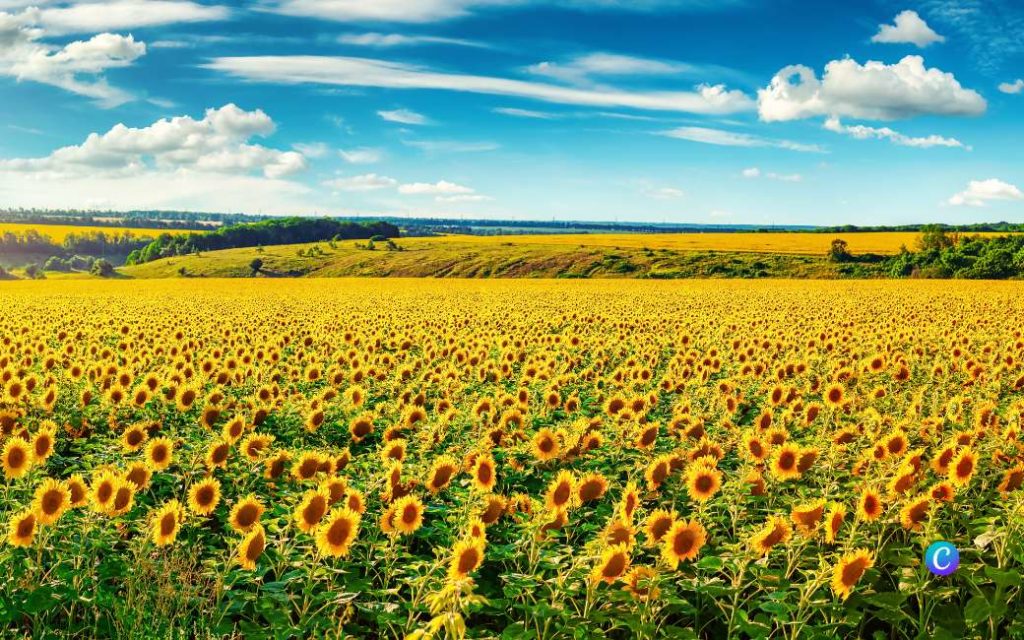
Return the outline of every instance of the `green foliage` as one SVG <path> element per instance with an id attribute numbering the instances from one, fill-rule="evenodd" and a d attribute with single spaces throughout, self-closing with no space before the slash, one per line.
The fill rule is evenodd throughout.
<path id="1" fill-rule="evenodd" d="M 848 243 L 844 240 L 840 238 L 836 238 L 831 243 L 828 253 L 828 258 L 833 262 L 847 262 L 851 260 L 852 256 L 848 248 Z"/>
<path id="2" fill-rule="evenodd" d="M 115 275 L 114 265 L 108 261 L 102 258 L 95 261 L 92 266 L 91 270 L 91 274 L 101 277 L 107 278 Z"/>
<path id="3" fill-rule="evenodd" d="M 132 255 L 129 264 L 141 264 L 165 257 L 190 254 L 202 251 L 209 251 L 245 247 L 282 245 L 317 242 L 333 239 L 364 239 L 378 236 L 386 238 L 399 236 L 398 228 L 387 222 L 371 222 L 357 223 L 327 218 L 302 218 L 292 217 L 223 227 L 213 232 L 202 234 L 179 235 L 163 234 L 136 254 Z"/>
<path id="4" fill-rule="evenodd" d="M 959 278 L 970 279 L 1012 279 L 1024 277 L 1024 236 L 1016 235 L 989 238 L 969 237 L 953 240 L 939 230 L 932 229 L 919 240 L 920 251 L 914 252 L 904 249 L 901 253 L 890 259 L 887 271 L 893 277 Z"/>

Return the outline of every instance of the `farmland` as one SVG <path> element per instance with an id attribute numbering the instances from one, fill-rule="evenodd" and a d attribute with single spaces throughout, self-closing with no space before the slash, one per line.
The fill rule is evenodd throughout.
<path id="1" fill-rule="evenodd" d="M 856 637 L 1003 638 L 1024 635 L 1019 601 L 1022 548 L 1024 377 L 1024 288 L 1017 282 L 949 282 L 410 280 L 396 279 L 0 282 L 0 424 L 3 477 L 0 622 L 17 635 L 157 637 L 352 637 L 593 638 Z M 941 538 L 960 548 L 961 567 L 948 578 L 933 577 L 921 564 L 924 547 Z"/>
<path id="2" fill-rule="evenodd" d="M 58 225 L 27 223 L 14 223 L 0 222 L 0 235 L 5 233 L 22 234 L 29 231 L 34 231 L 56 243 L 62 243 L 68 235 L 90 233 L 119 234 L 128 233 L 141 237 L 155 237 L 163 233 L 169 233 L 173 235 L 199 233 L 199 231 L 176 229 L 129 228 L 110 226 Z"/>

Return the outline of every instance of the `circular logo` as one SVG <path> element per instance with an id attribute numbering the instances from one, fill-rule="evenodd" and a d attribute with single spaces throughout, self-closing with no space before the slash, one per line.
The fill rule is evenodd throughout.
<path id="1" fill-rule="evenodd" d="M 959 552 L 953 544 L 943 541 L 938 541 L 931 544 L 925 552 L 925 563 L 929 571 L 935 575 L 940 576 L 947 576 L 955 572 L 959 565 Z"/>

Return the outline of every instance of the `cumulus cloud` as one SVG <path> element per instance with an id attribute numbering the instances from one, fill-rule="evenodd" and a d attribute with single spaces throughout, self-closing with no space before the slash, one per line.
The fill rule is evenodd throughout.
<path id="1" fill-rule="evenodd" d="M 39 21 L 48 32 L 63 34 L 85 33 L 159 26 L 178 23 L 191 23 L 226 20 L 232 13 L 226 6 L 207 5 L 185 0 L 111 0 L 101 2 L 97 1 L 64 3 L 59 6 L 44 6 L 39 12 Z"/>
<path id="2" fill-rule="evenodd" d="M 758 106 L 761 119 L 765 121 L 785 121 L 824 115 L 883 120 L 908 118 L 921 115 L 973 116 L 983 114 L 988 106 L 985 99 L 975 91 L 963 88 L 953 75 L 934 68 L 926 68 L 921 56 L 907 56 L 895 64 L 890 65 L 872 60 L 862 65 L 850 58 L 827 63 L 823 78 L 819 80 L 812 69 L 802 65 L 794 65 L 783 68 L 773 78 L 769 86 L 758 91 Z"/>
<path id="3" fill-rule="evenodd" d="M 325 182 L 324 185 L 340 191 L 357 192 L 361 192 L 392 188 L 398 185 L 398 181 L 393 178 L 372 173 L 357 176 L 338 178 Z"/>
<path id="4" fill-rule="evenodd" d="M 688 141 L 721 146 L 740 147 L 768 147 L 807 152 L 823 152 L 821 148 L 816 145 L 809 145 L 786 140 L 780 140 L 770 139 L 750 134 L 705 127 L 689 126 L 684 126 L 660 132 L 659 135 Z"/>
<path id="5" fill-rule="evenodd" d="M 843 125 L 838 117 L 830 117 L 825 121 L 824 128 L 833 132 L 848 135 L 857 139 L 877 139 L 888 140 L 897 145 L 920 148 L 940 147 L 963 148 L 969 150 L 971 149 L 955 138 L 947 138 L 933 134 L 925 137 L 911 137 L 898 132 L 888 127 L 879 128 L 860 125 Z"/>
<path id="6" fill-rule="evenodd" d="M 379 162 L 383 157 L 383 152 L 379 149 L 367 147 L 359 147 L 361 148 L 345 149 L 339 150 L 340 157 L 346 162 L 352 164 L 373 164 Z"/>
<path id="7" fill-rule="evenodd" d="M 103 106 L 112 107 L 131 100 L 133 95 L 123 90 L 110 86 L 103 74 L 108 70 L 128 66 L 146 53 L 146 46 L 132 37 L 108 33 L 97 34 L 88 40 L 71 42 L 62 47 L 43 42 L 46 31 L 39 27 L 39 9 L 30 9 L 17 14 L 0 12 L 0 75 L 15 78 L 20 81 L 33 81 L 57 87 L 95 100 Z"/>
<path id="8" fill-rule="evenodd" d="M 982 207 L 991 201 L 1024 200 L 1024 194 L 1017 186 L 993 178 L 985 180 L 974 180 L 969 182 L 967 189 L 954 195 L 948 200 L 948 204 L 955 206 L 963 206 Z"/>
<path id="9" fill-rule="evenodd" d="M 876 43 L 899 44 L 913 44 L 920 48 L 924 48 L 934 43 L 940 43 L 945 41 L 945 37 L 938 34 L 913 10 L 905 10 L 896 16 L 892 25 L 884 24 L 879 26 L 879 32 L 870 40 Z"/>
<path id="10" fill-rule="evenodd" d="M 297 151 L 282 151 L 247 142 L 253 137 L 270 135 L 275 129 L 274 121 L 261 110 L 245 111 L 232 103 L 218 109 L 208 109 L 203 119 L 196 120 L 188 116 L 162 119 L 144 128 L 131 128 L 119 123 L 104 134 L 91 133 L 81 145 L 61 147 L 45 157 L 0 160 L 0 172 L 45 173 L 58 176 L 91 175 L 98 173 L 124 176 L 137 175 L 152 171 L 169 171 L 184 169 L 218 173 L 262 174 L 265 178 L 278 179 L 306 169 L 305 157 Z"/>
<path id="11" fill-rule="evenodd" d="M 444 90 L 526 98 L 552 103 L 604 107 L 624 107 L 640 109 L 719 115 L 749 110 L 755 106 L 749 96 L 738 90 L 729 90 L 723 85 L 699 85 L 692 91 L 631 91 L 606 87 L 576 87 L 498 77 L 443 72 L 401 63 L 367 58 L 312 56 L 254 56 L 250 57 L 222 57 L 213 59 L 206 67 L 248 80 L 292 85 L 305 83 L 355 87 L 372 87 L 398 89 Z"/>
<path id="12" fill-rule="evenodd" d="M 1000 84 L 998 88 L 1002 93 L 1011 94 L 1020 94 L 1024 89 L 1024 79 L 1018 79 L 1013 82 L 1005 82 Z"/>
<path id="13" fill-rule="evenodd" d="M 476 190 L 465 186 L 443 180 L 433 183 L 413 183 L 400 185 L 398 189 L 399 193 L 406 195 L 437 195 L 441 196 L 464 195 L 473 194 Z"/>
<path id="14" fill-rule="evenodd" d="M 425 116 L 416 112 L 406 109 L 397 109 L 395 110 L 383 110 L 377 112 L 378 116 L 386 121 L 391 122 L 409 125 L 424 125 L 429 123 L 429 119 Z"/>

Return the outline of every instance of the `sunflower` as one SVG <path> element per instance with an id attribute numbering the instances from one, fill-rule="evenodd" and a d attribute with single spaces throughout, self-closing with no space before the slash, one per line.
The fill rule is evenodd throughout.
<path id="1" fill-rule="evenodd" d="M 153 473 L 145 462 L 137 461 L 130 464 L 124 474 L 124 478 L 136 486 L 136 490 L 144 490 L 149 484 Z"/>
<path id="2" fill-rule="evenodd" d="M 955 495 L 955 488 L 950 482 L 942 481 L 933 485 L 929 491 L 931 498 L 937 502 L 952 502 Z"/>
<path id="3" fill-rule="evenodd" d="M 240 447 L 243 454 L 250 462 L 259 462 L 268 451 L 270 446 L 275 439 L 274 435 L 251 433 L 243 437 Z"/>
<path id="4" fill-rule="evenodd" d="M 7 542 L 13 546 L 20 547 L 26 547 L 32 544 L 37 528 L 37 521 L 36 516 L 32 509 L 26 509 L 11 517 L 8 527 Z"/>
<path id="5" fill-rule="evenodd" d="M 835 594 L 844 600 L 848 597 L 865 572 L 874 565 L 874 556 L 866 549 L 857 549 L 842 556 L 833 570 L 831 585 Z"/>
<path id="6" fill-rule="evenodd" d="M 472 477 L 474 487 L 478 490 L 484 492 L 488 492 L 492 491 L 496 484 L 496 471 L 495 462 L 492 456 L 488 453 L 477 457 L 473 466 Z"/>
<path id="7" fill-rule="evenodd" d="M 861 493 L 857 505 L 857 514 L 859 519 L 867 521 L 875 521 L 880 517 L 884 509 L 880 494 L 875 489 L 869 488 L 865 488 Z"/>
<path id="8" fill-rule="evenodd" d="M 133 508 L 135 495 L 135 485 L 123 478 L 117 481 L 107 512 L 107 515 L 114 517 L 126 514 Z"/>
<path id="9" fill-rule="evenodd" d="M 471 538 L 478 539 L 485 541 L 486 539 L 486 524 L 479 517 L 471 518 L 466 528 L 467 535 Z"/>
<path id="10" fill-rule="evenodd" d="M 406 449 L 407 443 L 405 439 L 399 438 L 386 443 L 382 448 L 380 453 L 382 461 L 386 464 L 391 460 L 400 462 L 404 461 L 406 454 Z"/>
<path id="11" fill-rule="evenodd" d="M 41 424 L 38 430 L 32 439 L 33 459 L 33 464 L 40 464 L 44 462 L 53 454 L 57 427 L 53 422 L 47 421 Z"/>
<path id="12" fill-rule="evenodd" d="M 604 495 L 608 487 L 608 480 L 601 474 L 594 471 L 583 476 L 577 483 L 577 499 L 582 503 L 600 500 Z"/>
<path id="13" fill-rule="evenodd" d="M 720 489 L 722 485 L 722 476 L 721 472 L 710 466 L 702 464 L 694 464 L 686 471 L 686 486 L 691 499 L 701 502 L 705 502 L 714 496 Z"/>
<path id="14" fill-rule="evenodd" d="M 748 543 L 752 551 L 758 555 L 763 556 L 767 555 L 775 545 L 787 542 L 790 538 L 792 534 L 792 529 L 787 521 L 777 516 L 770 516 L 763 527 L 752 535 Z"/>
<path id="15" fill-rule="evenodd" d="M 675 569 L 680 562 L 693 561 L 707 541 L 707 532 L 701 524 L 694 520 L 686 521 L 678 520 L 671 527 L 661 540 L 661 556 L 668 566 Z"/>
<path id="16" fill-rule="evenodd" d="M 256 567 L 256 562 L 263 553 L 266 547 L 266 536 L 264 528 L 261 524 L 255 524 L 242 539 L 237 549 L 237 559 L 242 568 L 246 570 L 254 570 Z"/>
<path id="17" fill-rule="evenodd" d="M 743 436 L 742 455 L 749 460 L 756 462 L 760 462 L 766 459 L 769 453 L 769 448 L 759 435 L 752 431 L 747 431 Z"/>
<path id="18" fill-rule="evenodd" d="M 950 465 L 948 473 L 948 480 L 954 485 L 958 487 L 963 487 L 969 484 L 975 472 L 977 465 L 977 456 L 970 448 L 965 447 L 954 457 Z"/>
<path id="19" fill-rule="evenodd" d="M 218 479 L 211 477 L 207 477 L 195 483 L 189 488 L 188 497 L 188 504 L 189 510 L 198 515 L 207 516 L 213 512 L 219 503 L 221 498 L 221 486 Z"/>
<path id="20" fill-rule="evenodd" d="M 560 453 L 560 445 L 558 435 L 550 428 L 545 427 L 538 430 L 532 440 L 532 449 L 534 457 L 541 462 L 549 461 L 558 457 Z"/>
<path id="21" fill-rule="evenodd" d="M 94 510 L 101 513 L 105 513 L 110 509 L 114 495 L 120 479 L 112 470 L 104 469 L 94 474 L 90 490 L 90 495 L 92 505 Z"/>
<path id="22" fill-rule="evenodd" d="M 229 523 L 232 529 L 239 533 L 248 533 L 253 527 L 257 525 L 265 509 L 263 505 L 254 494 L 250 493 L 235 503 L 230 512 L 229 519 Z"/>
<path id="23" fill-rule="evenodd" d="M 799 466 L 801 452 L 799 447 L 793 444 L 786 443 L 778 447 L 771 459 L 771 472 L 774 477 L 781 481 L 787 481 L 801 477 Z"/>
<path id="24" fill-rule="evenodd" d="M 365 503 L 365 499 L 362 492 L 355 488 L 350 487 L 347 492 L 345 500 L 345 507 L 360 515 L 364 513 L 366 509 Z"/>
<path id="25" fill-rule="evenodd" d="M 205 458 L 205 464 L 209 469 L 222 468 L 226 468 L 231 446 L 230 442 L 223 440 L 215 440 L 209 446 Z"/>
<path id="26" fill-rule="evenodd" d="M 145 454 L 145 458 L 150 468 L 156 471 L 161 471 L 167 469 L 173 461 L 173 443 L 169 438 L 163 437 L 159 437 L 150 440 L 146 447 Z"/>
<path id="27" fill-rule="evenodd" d="M 905 529 L 913 531 L 920 531 L 923 527 L 923 523 L 927 517 L 931 504 L 931 499 L 929 495 L 925 494 L 912 499 L 900 510 L 900 520 L 901 524 Z"/>
<path id="28" fill-rule="evenodd" d="M 649 514 L 644 524 L 644 531 L 649 545 L 655 545 L 661 542 L 666 533 L 669 531 L 674 524 L 678 516 L 674 510 L 656 509 Z"/>
<path id="29" fill-rule="evenodd" d="M 655 458 L 647 467 L 645 471 L 645 480 L 650 491 L 657 491 L 668 478 L 671 472 L 671 463 L 674 457 L 670 454 L 665 454 Z"/>
<path id="30" fill-rule="evenodd" d="M 6 442 L 0 455 L 0 463 L 6 476 L 12 479 L 17 479 L 26 475 L 34 464 L 33 449 L 29 442 L 19 437 L 12 437 Z"/>
<path id="31" fill-rule="evenodd" d="M 448 579 L 453 581 L 468 579 L 469 574 L 477 570 L 484 560 L 484 545 L 481 540 L 471 537 L 459 541 L 453 548 L 448 571 Z"/>
<path id="32" fill-rule="evenodd" d="M 329 504 L 333 506 L 344 498 L 348 490 L 348 484 L 346 478 L 335 476 L 326 478 L 321 484 L 319 488 L 327 493 Z"/>
<path id="33" fill-rule="evenodd" d="M 633 598 L 639 601 L 645 601 L 658 598 L 661 590 L 657 588 L 656 583 L 658 575 L 655 569 L 647 566 L 635 566 L 622 578 L 625 584 L 625 588 Z"/>
<path id="34" fill-rule="evenodd" d="M 791 511 L 791 519 L 799 532 L 804 535 L 808 536 L 812 536 L 817 529 L 824 511 L 825 504 L 824 500 L 819 499 L 794 506 Z"/>
<path id="35" fill-rule="evenodd" d="M 319 553 L 334 558 L 347 556 L 353 542 L 358 535 L 361 519 L 359 513 L 345 507 L 338 507 L 331 510 L 316 529 L 316 542 Z"/>
<path id="36" fill-rule="evenodd" d="M 834 383 L 826 387 L 822 395 L 822 399 L 826 406 L 835 409 L 841 408 L 846 400 L 846 391 L 843 385 L 839 383 Z"/>
<path id="37" fill-rule="evenodd" d="M 576 480 L 571 472 L 563 469 L 557 475 L 548 485 L 544 495 L 545 507 L 551 512 L 564 511 L 572 508 L 576 506 L 575 500 L 576 496 L 575 490 Z"/>
<path id="38" fill-rule="evenodd" d="M 65 482 L 70 494 L 70 508 L 76 508 L 81 507 L 89 503 L 89 493 L 88 488 L 81 474 L 75 473 Z"/>
<path id="39" fill-rule="evenodd" d="M 43 526 L 53 524 L 71 507 L 71 492 L 64 483 L 48 477 L 35 491 L 32 505 L 32 509 L 38 523 Z"/>
<path id="40" fill-rule="evenodd" d="M 427 489 L 433 494 L 437 494 L 449 485 L 453 477 L 458 470 L 458 463 L 454 458 L 448 455 L 442 455 L 435 459 L 428 474 L 428 479 L 426 483 Z"/>
<path id="41" fill-rule="evenodd" d="M 827 543 L 834 544 L 840 529 L 845 520 L 846 508 L 841 505 L 834 505 L 829 511 L 826 517 L 825 539 Z"/>
<path id="42" fill-rule="evenodd" d="M 298 481 L 312 479 L 320 470 L 321 464 L 323 461 L 320 453 L 310 451 L 306 451 L 301 453 L 291 467 L 291 476 Z"/>
<path id="43" fill-rule="evenodd" d="M 417 497 L 413 495 L 407 495 L 395 501 L 394 505 L 396 517 L 394 521 L 394 527 L 398 533 L 407 535 L 413 533 L 421 527 L 423 523 L 424 506 L 421 500 Z"/>
<path id="44" fill-rule="evenodd" d="M 185 512 L 183 507 L 177 499 L 172 499 L 156 510 L 152 522 L 151 536 L 154 543 L 158 546 L 166 546 L 174 542 L 184 520 Z"/>
<path id="45" fill-rule="evenodd" d="M 353 419 L 349 425 L 349 431 L 353 442 L 358 443 L 371 434 L 374 429 L 373 416 L 369 414 L 363 414 Z"/>
<path id="46" fill-rule="evenodd" d="M 505 497 L 495 494 L 490 494 L 485 497 L 485 502 L 484 507 L 480 515 L 481 520 L 487 525 L 493 525 L 505 513 L 508 503 Z"/>
<path id="47" fill-rule="evenodd" d="M 612 584 L 626 573 L 630 566 L 629 548 L 622 544 L 606 547 L 592 573 L 591 579 L 595 583 L 602 582 Z"/>
<path id="48" fill-rule="evenodd" d="M 629 481 L 626 486 L 620 499 L 618 506 L 618 510 L 622 517 L 628 522 L 632 522 L 635 513 L 640 504 L 640 496 L 635 481 Z"/>
<path id="49" fill-rule="evenodd" d="M 306 491 L 302 499 L 293 512 L 293 517 L 299 529 L 304 533 L 308 533 L 318 526 L 321 520 L 328 510 L 330 495 L 325 489 L 312 489 Z"/>
<path id="50" fill-rule="evenodd" d="M 1019 464 L 1005 472 L 1003 478 L 998 486 L 998 490 L 1004 497 L 1008 493 L 1020 489 L 1024 482 L 1024 465 Z"/>
<path id="51" fill-rule="evenodd" d="M 148 432 L 143 424 L 139 423 L 128 426 L 122 434 L 121 439 L 122 448 L 127 452 L 135 452 L 145 443 L 148 438 Z"/>
<path id="52" fill-rule="evenodd" d="M 287 469 L 287 465 L 292 457 L 291 453 L 286 450 L 281 450 L 264 460 L 264 478 L 271 480 L 275 480 L 281 477 Z"/>
<path id="53" fill-rule="evenodd" d="M 602 534 L 602 538 L 607 546 L 623 544 L 631 548 L 635 545 L 636 528 L 629 522 L 617 517 L 613 517 L 606 526 Z M 559 513 L 564 515 L 564 511 Z"/>

